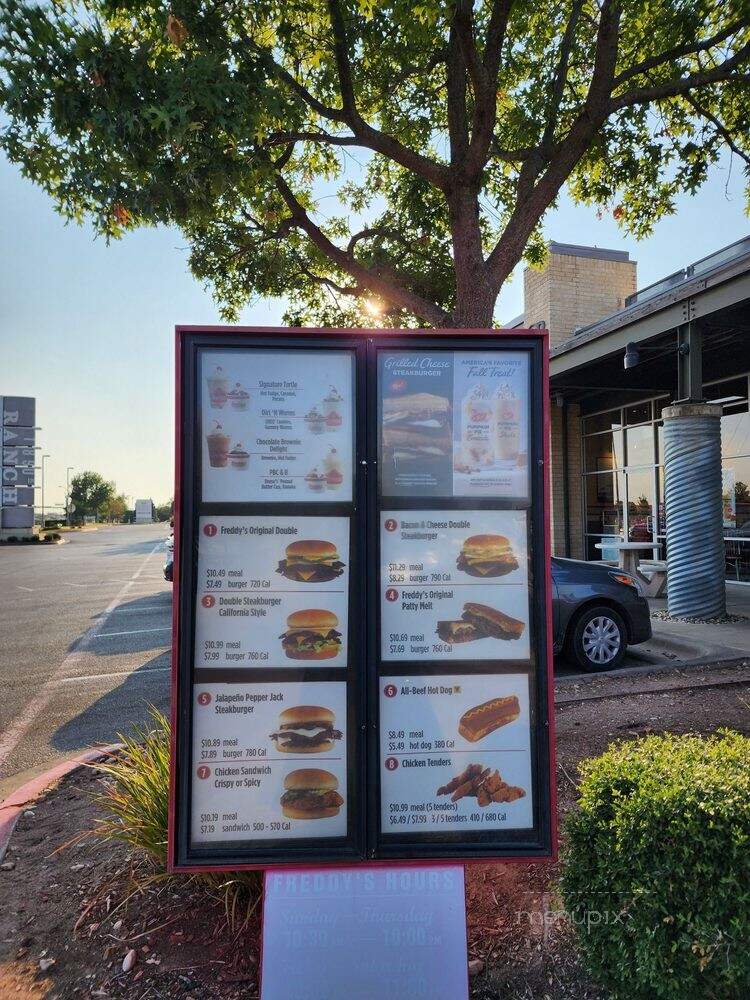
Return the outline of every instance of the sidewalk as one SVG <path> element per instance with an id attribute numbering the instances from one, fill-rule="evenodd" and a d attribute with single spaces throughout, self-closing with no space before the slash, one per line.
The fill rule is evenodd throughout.
<path id="1" fill-rule="evenodd" d="M 648 642 L 629 648 L 627 660 L 639 660 L 646 664 L 666 664 L 670 662 L 681 665 L 700 664 L 713 664 L 718 662 L 750 657 L 750 586 L 727 584 L 727 614 L 745 616 L 743 621 L 717 624 L 713 623 L 698 623 L 652 619 L 653 637 Z M 649 599 L 652 612 L 667 610 L 667 598 Z"/>

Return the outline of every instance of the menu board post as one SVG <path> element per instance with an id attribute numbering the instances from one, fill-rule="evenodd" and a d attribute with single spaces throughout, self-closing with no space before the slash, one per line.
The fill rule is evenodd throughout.
<path id="1" fill-rule="evenodd" d="M 547 492 L 547 343 L 544 331 L 361 331 L 179 327 L 177 337 L 174 633 L 169 866 L 174 870 L 197 871 L 281 866 L 549 858 L 556 851 L 551 686 L 552 653 Z"/>

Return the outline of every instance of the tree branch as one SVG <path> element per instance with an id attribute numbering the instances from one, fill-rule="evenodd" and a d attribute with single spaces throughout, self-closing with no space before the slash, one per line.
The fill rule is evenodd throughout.
<path id="1" fill-rule="evenodd" d="M 360 115 L 356 102 L 344 20 L 338 0 L 328 0 L 329 14 L 334 37 L 334 50 L 342 102 L 343 119 L 365 147 L 383 155 L 427 180 L 441 190 L 446 191 L 450 180 L 448 169 L 436 161 L 404 145 L 396 138 L 369 125 Z"/>
<path id="2" fill-rule="evenodd" d="M 732 70 L 744 62 L 750 55 L 750 43 L 746 43 L 733 55 L 713 69 L 692 74 L 648 87 L 637 88 L 611 99 L 609 108 L 610 112 L 670 97 L 683 95 L 697 87 L 721 81 L 750 82 L 750 74 L 733 74 Z"/>
<path id="3" fill-rule="evenodd" d="M 554 139 L 555 128 L 567 77 L 570 55 L 573 47 L 578 22 L 583 4 L 583 0 L 574 0 L 561 43 L 557 69 L 551 90 L 547 121 L 540 145 L 542 155 L 549 155 Z"/>
<path id="4" fill-rule="evenodd" d="M 508 21 L 515 0 L 494 0 L 487 31 L 483 60 L 485 71 L 488 79 L 493 85 L 496 81 L 500 65 L 502 49 L 506 34 Z"/>
<path id="5" fill-rule="evenodd" d="M 715 35 L 699 43 L 694 42 L 672 48 L 641 62 L 617 75 L 614 82 L 616 87 L 630 79 L 666 63 L 670 63 L 679 58 L 704 52 L 726 40 L 737 31 L 747 26 L 746 20 L 736 20 Z"/>
<path id="6" fill-rule="evenodd" d="M 596 55 L 591 81 L 585 102 L 566 136 L 556 144 L 547 168 L 534 184 L 534 166 L 532 160 L 526 162 L 528 185 L 521 191 L 524 169 L 519 177 L 519 192 L 516 204 L 503 233 L 487 260 L 487 268 L 491 284 L 496 293 L 522 255 L 527 241 L 545 212 L 580 159 L 586 151 L 592 138 L 606 119 L 610 109 L 608 103 L 612 88 L 617 60 L 621 11 L 620 0 L 603 0 L 597 32 Z"/>
<path id="7" fill-rule="evenodd" d="M 398 307 L 420 317 L 435 326 L 446 326 L 451 318 L 441 307 L 406 288 L 401 279 L 391 268 L 370 269 L 357 261 L 344 250 L 334 244 L 310 217 L 283 177 L 278 172 L 275 176 L 275 185 L 284 200 L 297 227 L 304 231 L 315 246 L 342 270 L 352 276 L 359 285 Z"/>
<path id="8" fill-rule="evenodd" d="M 739 147 L 730 132 L 717 117 L 702 107 L 689 93 L 686 97 L 687 102 L 693 107 L 696 112 L 710 123 L 725 142 L 730 150 L 741 158 L 744 162 L 750 166 L 750 154 Z"/>

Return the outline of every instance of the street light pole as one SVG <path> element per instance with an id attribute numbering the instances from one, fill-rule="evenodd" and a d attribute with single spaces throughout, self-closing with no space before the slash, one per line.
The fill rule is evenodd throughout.
<path id="1" fill-rule="evenodd" d="M 74 467 L 67 467 L 66 494 L 66 524 L 69 528 L 71 522 L 70 501 L 70 474 Z"/>
<path id="2" fill-rule="evenodd" d="M 45 460 L 51 456 L 48 454 L 43 454 L 41 458 L 41 526 L 43 531 L 45 523 L 45 498 L 44 494 L 45 486 Z"/>

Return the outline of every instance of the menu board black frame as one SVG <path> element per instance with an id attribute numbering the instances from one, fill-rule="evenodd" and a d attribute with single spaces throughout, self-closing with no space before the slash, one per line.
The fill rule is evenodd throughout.
<path id="1" fill-rule="evenodd" d="M 556 851 L 551 682 L 551 616 L 545 458 L 548 432 L 547 340 L 545 331 L 371 331 L 212 327 L 178 327 L 176 331 L 176 396 L 175 587 L 172 708 L 173 736 L 170 806 L 169 868 L 183 871 L 236 870 L 285 866 L 463 860 L 530 860 L 553 857 Z M 528 502 L 522 505 L 528 512 L 530 617 L 528 624 L 533 643 L 529 662 L 451 663 L 451 674 L 494 674 L 525 670 L 530 680 L 531 746 L 534 821 L 532 830 L 442 831 L 434 833 L 380 834 L 380 783 L 379 700 L 382 675 L 437 676 L 447 668 L 436 661 L 405 665 L 381 660 L 380 615 L 380 510 L 490 511 L 520 508 L 518 502 L 486 497 L 380 497 L 378 355 L 382 350 L 420 352 L 521 351 L 529 358 L 529 405 Z M 194 687 L 208 671 L 194 669 L 198 559 L 199 517 L 207 515 L 345 516 L 350 518 L 350 544 L 347 682 L 348 697 L 347 836 L 334 840 L 321 838 L 229 841 L 198 847 L 190 845 Z M 250 351 L 350 351 L 354 359 L 353 463 L 352 502 L 204 502 L 201 498 L 201 455 L 195 442 L 201 442 L 199 368 L 201 352 Z M 318 667 L 314 670 L 241 667 L 211 671 L 211 681 L 248 682 L 342 679 L 342 669 Z"/>

